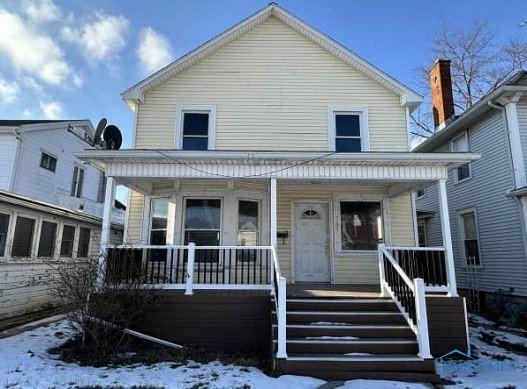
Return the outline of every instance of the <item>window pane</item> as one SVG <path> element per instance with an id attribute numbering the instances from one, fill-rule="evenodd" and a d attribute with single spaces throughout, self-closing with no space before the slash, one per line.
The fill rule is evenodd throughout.
<path id="1" fill-rule="evenodd" d="M 204 136 L 208 135 L 208 131 L 209 113 L 184 113 L 183 136 L 190 135 L 204 135 Z"/>
<path id="2" fill-rule="evenodd" d="M 77 184 L 77 188 L 76 197 L 80 198 L 82 196 L 83 184 L 84 175 L 84 171 L 83 169 L 79 169 L 79 175 Z"/>
<path id="3" fill-rule="evenodd" d="M 10 216 L 6 214 L 0 214 L 0 257 L 4 256 L 5 254 L 5 249 L 6 245 L 7 235 L 9 224 Z"/>
<path id="4" fill-rule="evenodd" d="M 76 227 L 72 226 L 65 225 L 63 229 L 62 239 L 61 243 L 60 256 L 65 257 L 72 257 L 74 240 L 75 232 L 75 228 Z"/>
<path id="5" fill-rule="evenodd" d="M 31 257 L 31 250 L 33 234 L 34 230 L 35 220 L 27 218 L 21 217 L 17 217 L 14 237 L 12 251 L 11 255 L 14 257 Z"/>
<path id="6" fill-rule="evenodd" d="M 40 166 L 44 168 L 53 172 L 55 172 L 57 159 L 45 153 L 41 153 L 41 159 Z"/>
<path id="7" fill-rule="evenodd" d="M 473 212 L 469 212 L 461 216 L 463 217 L 464 233 L 465 240 L 473 239 L 477 239 L 476 230 L 475 216 Z"/>
<path id="8" fill-rule="evenodd" d="M 168 208 L 169 198 L 157 198 L 152 200 L 151 206 L 152 212 L 151 216 L 152 220 L 151 228 L 155 230 L 156 229 L 167 229 L 168 212 Z"/>
<path id="9" fill-rule="evenodd" d="M 457 169 L 458 180 L 462 180 L 467 178 L 470 177 L 470 173 L 469 164 L 465 164 L 458 168 Z"/>
<path id="10" fill-rule="evenodd" d="M 478 244 L 478 240 L 465 240 L 465 250 L 466 260 L 468 265 L 479 265 L 480 263 Z"/>
<path id="11" fill-rule="evenodd" d="M 158 231 L 151 231 L 150 238 L 150 244 L 153 245 L 165 245 L 167 244 L 166 239 L 166 230 L 160 230 Z"/>
<path id="12" fill-rule="evenodd" d="M 259 205 L 257 201 L 239 201 L 238 226 L 238 230 L 251 231 L 257 231 L 259 226 L 258 217 L 258 211 Z"/>
<path id="13" fill-rule="evenodd" d="M 361 150 L 361 143 L 360 139 L 350 138 L 337 138 L 336 141 L 336 152 L 360 152 Z"/>
<path id="14" fill-rule="evenodd" d="M 78 178 L 78 167 L 76 166 L 74 166 L 72 181 L 71 193 L 70 194 L 71 196 L 75 196 L 76 195 L 76 191 Z"/>
<path id="15" fill-rule="evenodd" d="M 360 116 L 355 114 L 351 115 L 352 114 L 335 114 L 335 120 L 336 136 L 360 136 Z"/>
<path id="16" fill-rule="evenodd" d="M 256 231 L 239 231 L 238 234 L 238 245 L 243 246 L 254 246 L 258 245 L 258 232 Z"/>
<path id="17" fill-rule="evenodd" d="M 418 242 L 420 247 L 424 247 L 427 246 L 427 234 L 426 227 L 424 223 L 419 223 L 418 226 Z"/>
<path id="18" fill-rule="evenodd" d="M 55 223 L 43 221 L 42 224 L 39 242 L 38 253 L 38 257 L 54 257 L 54 251 L 55 245 L 57 224 Z"/>
<path id="19" fill-rule="evenodd" d="M 85 258 L 87 257 L 89 252 L 90 234 L 90 229 L 85 227 L 81 227 L 79 235 L 79 241 L 78 252 L 77 257 L 81 258 Z"/>
<path id="20" fill-rule="evenodd" d="M 208 138 L 206 137 L 184 137 L 183 140 L 183 150 L 207 150 L 208 148 Z"/>
<path id="21" fill-rule="evenodd" d="M 220 222 L 221 200 L 193 199 L 186 199 L 185 228 L 194 229 L 220 229 Z"/>
<path id="22" fill-rule="evenodd" d="M 461 136 L 453 141 L 453 151 L 456 152 L 468 152 L 469 150 L 468 140 L 466 136 Z"/>
<path id="23" fill-rule="evenodd" d="M 192 242 L 199 246 L 218 246 L 220 243 L 220 231 L 206 231 L 187 230 L 185 233 L 185 238 L 184 245 Z"/>
<path id="24" fill-rule="evenodd" d="M 341 237 L 343 250 L 373 250 L 377 249 L 377 244 L 383 242 L 382 212 L 380 203 L 376 202 L 341 202 Z"/>

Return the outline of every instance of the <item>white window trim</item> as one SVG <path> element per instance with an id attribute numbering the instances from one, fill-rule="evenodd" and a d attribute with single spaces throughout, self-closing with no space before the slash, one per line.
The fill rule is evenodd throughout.
<path id="1" fill-rule="evenodd" d="M 370 151 L 368 108 L 364 106 L 346 105 L 328 105 L 328 145 L 330 151 L 335 151 L 336 147 L 336 131 L 335 114 L 359 114 L 360 120 L 361 151 Z"/>
<path id="2" fill-rule="evenodd" d="M 188 112 L 199 113 L 209 113 L 208 144 L 208 150 L 215 150 L 216 142 L 216 105 L 206 105 L 184 104 L 178 104 L 176 107 L 175 132 L 174 141 L 174 148 L 181 150 L 183 146 L 183 125 L 184 113 Z"/>
<path id="3" fill-rule="evenodd" d="M 0 257 L 1 261 L 6 261 L 9 257 L 10 259 L 11 244 L 14 232 L 15 224 L 14 226 L 15 212 L 13 211 L 8 209 L 0 208 L 0 213 L 9 215 L 8 227 L 6 233 L 6 240 L 5 244 L 4 255 Z"/>
<path id="4" fill-rule="evenodd" d="M 334 251 L 336 256 L 347 256 L 351 254 L 364 253 L 371 254 L 377 252 L 377 249 L 373 250 L 342 250 L 341 229 L 340 203 L 345 201 L 362 202 L 378 202 L 381 204 L 381 208 L 383 219 L 383 236 L 385 244 L 390 244 L 391 236 L 389 210 L 389 200 L 386 196 L 372 195 L 357 195 L 355 196 L 338 196 L 334 197 L 334 210 L 333 214 L 334 236 Z"/>
<path id="5" fill-rule="evenodd" d="M 168 199 L 167 216 L 167 225 L 165 229 L 166 231 L 166 244 L 173 244 L 169 239 L 169 229 L 171 224 L 169 220 L 171 212 L 171 205 L 172 200 L 171 196 L 166 196 L 161 195 L 157 196 L 150 196 L 148 215 L 149 215 L 148 220 L 148 230 L 147 243 L 145 244 L 150 244 L 152 229 L 153 218 L 152 217 L 153 214 L 152 209 L 154 201 L 160 199 Z M 158 231 L 161 229 L 155 229 Z"/>
<path id="6" fill-rule="evenodd" d="M 468 208 L 458 211 L 458 220 L 459 236 L 460 238 L 459 243 L 460 253 L 462 258 L 462 262 L 461 264 L 463 268 L 483 268 L 483 259 L 481 253 L 481 243 L 479 229 L 478 216 L 477 211 L 475 207 Z M 476 234 L 478 245 L 479 265 L 469 265 L 467 261 L 465 249 L 465 236 L 463 216 L 463 215 L 470 213 L 473 213 L 474 215 Z"/>
<path id="7" fill-rule="evenodd" d="M 465 137 L 468 148 L 469 149 L 465 152 L 470 152 L 470 146 L 469 142 L 468 131 L 464 131 L 464 132 L 457 136 L 452 139 L 450 143 L 450 152 L 455 152 L 454 149 L 454 142 L 463 137 Z M 472 177 L 472 167 L 470 163 L 467 163 L 468 167 L 468 173 L 469 171 L 468 177 L 464 178 L 460 180 L 458 177 L 458 168 L 454 169 L 454 173 L 455 183 L 461 183 L 470 180 Z"/>

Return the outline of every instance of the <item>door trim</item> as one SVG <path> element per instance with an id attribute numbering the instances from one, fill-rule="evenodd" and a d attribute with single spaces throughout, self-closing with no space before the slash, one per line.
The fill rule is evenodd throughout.
<path id="1" fill-rule="evenodd" d="M 322 204 L 327 205 L 328 213 L 327 225 L 329 237 L 329 266 L 330 284 L 335 284 L 335 269 L 333 244 L 334 240 L 333 233 L 333 223 L 330 222 L 333 220 L 333 215 L 332 200 L 328 199 L 292 199 L 290 205 L 290 222 L 291 228 L 290 251 L 290 260 L 291 278 L 290 283 L 294 284 L 296 276 L 294 261 L 295 255 L 294 251 L 295 244 L 294 233 L 296 225 L 295 220 L 295 206 L 300 203 L 317 204 Z"/>

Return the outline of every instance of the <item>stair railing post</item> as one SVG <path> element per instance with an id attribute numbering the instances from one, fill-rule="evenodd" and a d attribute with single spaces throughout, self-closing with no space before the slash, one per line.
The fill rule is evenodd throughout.
<path id="1" fill-rule="evenodd" d="M 427 312 L 425 290 L 424 280 L 421 278 L 416 278 L 414 281 L 415 305 L 416 313 L 417 339 L 419 349 L 418 356 L 424 359 L 432 358 L 430 351 L 429 333 L 428 326 Z"/>
<path id="2" fill-rule="evenodd" d="M 276 357 L 282 359 L 287 358 L 286 347 L 286 281 L 285 277 L 280 277 L 278 281 L 278 310 L 277 314 L 278 334 L 278 347 Z"/>
<path id="3" fill-rule="evenodd" d="M 380 297 L 388 297 L 388 294 L 385 287 L 385 281 L 384 260 L 384 255 L 383 250 L 385 249 L 385 245 L 383 243 L 379 243 L 381 244 L 378 244 L 378 265 L 379 269 L 380 285 L 380 291 L 381 289 Z"/>
<path id="4" fill-rule="evenodd" d="M 193 243 L 189 243 L 188 246 L 187 269 L 187 273 L 186 286 L 185 295 L 192 295 L 193 293 L 194 266 L 195 258 L 195 244 Z"/>

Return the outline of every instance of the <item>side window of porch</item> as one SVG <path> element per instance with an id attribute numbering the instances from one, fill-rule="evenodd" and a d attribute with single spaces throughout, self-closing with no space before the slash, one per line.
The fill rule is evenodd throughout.
<path id="1" fill-rule="evenodd" d="M 30 257 L 31 255 L 32 247 L 36 221 L 35 219 L 17 216 L 11 254 L 12 257 Z"/>
<path id="2" fill-rule="evenodd" d="M 469 147 L 468 136 L 467 131 L 460 136 L 452 140 L 451 147 L 451 152 L 469 152 Z M 456 181 L 459 182 L 463 181 L 471 177 L 471 173 L 470 164 L 466 163 L 456 169 Z"/>
<path id="3" fill-rule="evenodd" d="M 340 201 L 340 208 L 341 244 L 341 251 L 358 250 L 376 250 L 378 243 L 383 243 L 383 226 L 382 207 L 380 202 L 352 201 Z"/>
<path id="4" fill-rule="evenodd" d="M 168 208 L 169 198 L 153 198 L 151 201 L 151 214 L 150 237 L 150 245 L 166 245 L 168 220 Z"/>
<path id="5" fill-rule="evenodd" d="M 238 232 L 237 243 L 241 246 L 255 246 L 259 244 L 259 201 L 239 200 L 238 205 Z"/>
<path id="6" fill-rule="evenodd" d="M 58 227 L 57 223 L 46 221 L 42 221 L 41 228 L 38 250 L 38 257 L 52 258 L 55 254 L 55 247 L 57 228 Z"/>
<path id="7" fill-rule="evenodd" d="M 60 252 L 60 256 L 70 258 L 73 256 L 73 250 L 75 239 L 76 227 L 71 225 L 64 225 L 63 228 L 61 243 Z"/>
<path id="8" fill-rule="evenodd" d="M 0 214 L 0 257 L 4 257 L 6 254 L 5 250 L 6 248 L 7 236 L 9 227 L 10 215 L 6 214 Z"/>
<path id="9" fill-rule="evenodd" d="M 479 243 L 477 225 L 477 219 L 474 211 L 468 211 L 460 214 L 461 230 L 460 230 L 466 264 L 469 266 L 481 266 L 481 261 L 479 247 Z"/>

